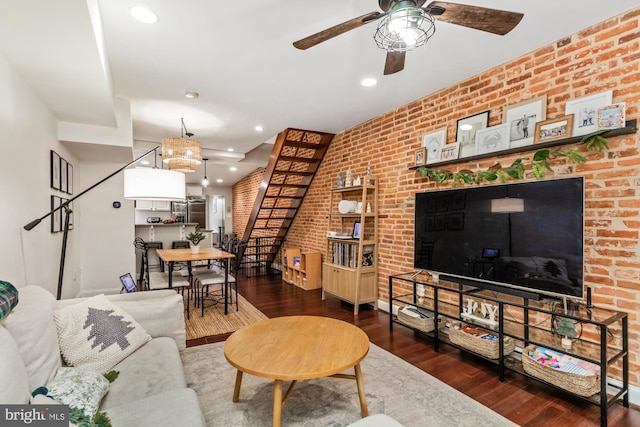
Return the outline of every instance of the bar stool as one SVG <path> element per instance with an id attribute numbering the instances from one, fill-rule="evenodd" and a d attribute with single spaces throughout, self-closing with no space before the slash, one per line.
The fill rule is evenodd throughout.
<path id="1" fill-rule="evenodd" d="M 149 260 L 148 251 L 150 249 L 156 250 L 159 249 L 163 249 L 163 243 L 154 241 L 155 242 L 145 242 L 146 247 L 147 251 L 147 260 Z M 152 267 L 160 267 L 160 271 L 163 272 L 165 271 L 164 267 L 164 263 L 158 256 L 159 264 L 157 265 L 149 265 L 150 269 Z"/>

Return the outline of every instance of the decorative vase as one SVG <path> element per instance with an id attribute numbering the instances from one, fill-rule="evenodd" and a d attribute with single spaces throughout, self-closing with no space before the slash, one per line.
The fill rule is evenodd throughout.
<path id="1" fill-rule="evenodd" d="M 194 254 L 199 254 L 200 250 L 200 246 L 198 245 L 193 245 L 195 246 L 191 246 L 191 253 Z"/>

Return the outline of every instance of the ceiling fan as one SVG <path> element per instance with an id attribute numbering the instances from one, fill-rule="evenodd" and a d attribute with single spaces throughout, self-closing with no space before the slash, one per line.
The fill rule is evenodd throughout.
<path id="1" fill-rule="evenodd" d="M 339 24 L 304 38 L 293 43 L 294 47 L 304 50 L 344 33 L 374 21 L 380 20 L 374 38 L 378 46 L 387 51 L 384 73 L 386 75 L 401 71 L 404 67 L 406 51 L 414 49 L 425 44 L 435 31 L 434 19 L 504 36 L 517 25 L 523 17 L 522 13 L 512 12 L 475 6 L 446 2 L 434 1 L 423 7 L 426 0 L 378 0 L 379 7 L 383 12 L 374 11 Z"/>

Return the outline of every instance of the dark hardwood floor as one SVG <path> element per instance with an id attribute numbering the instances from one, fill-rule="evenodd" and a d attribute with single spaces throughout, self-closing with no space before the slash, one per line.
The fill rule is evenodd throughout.
<path id="1" fill-rule="evenodd" d="M 357 325 L 367 333 L 371 342 L 405 360 L 521 426 L 574 427 L 600 425 L 599 407 L 537 382 L 517 373 L 508 371 L 504 382 L 499 381 L 496 366 L 484 360 L 444 344 L 440 346 L 439 352 L 434 352 L 431 339 L 398 325 L 394 325 L 393 333 L 389 331 L 388 313 L 362 305 L 358 316 L 353 316 L 353 306 L 330 297 L 322 302 L 320 290 L 305 291 L 285 283 L 276 275 L 246 278 L 239 274 L 239 293 L 270 318 L 291 315 L 318 315 L 340 319 Z M 608 412 L 608 425 L 624 427 L 640 426 L 640 407 L 625 408 L 619 403 L 614 403 Z M 224 341 L 229 334 L 188 341 L 188 346 Z"/>

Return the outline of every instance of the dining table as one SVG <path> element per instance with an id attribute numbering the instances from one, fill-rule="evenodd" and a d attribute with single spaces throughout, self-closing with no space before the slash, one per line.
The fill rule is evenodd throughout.
<path id="1" fill-rule="evenodd" d="M 192 251 L 192 248 L 164 249 L 157 249 L 157 255 L 162 261 L 168 264 L 168 282 L 169 288 L 172 288 L 172 282 L 174 266 L 176 262 L 186 262 L 188 266 L 190 275 L 193 262 L 200 261 L 223 261 L 225 282 L 223 288 L 224 310 L 225 316 L 228 312 L 228 308 L 229 280 L 228 282 L 230 261 L 235 255 L 217 248 L 211 247 L 202 247 L 196 252 Z"/>

